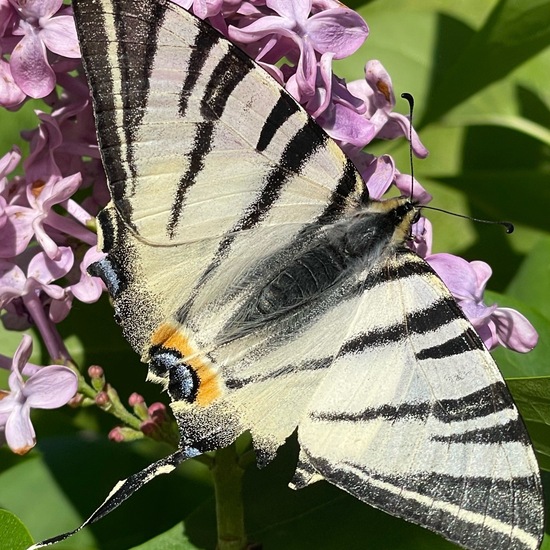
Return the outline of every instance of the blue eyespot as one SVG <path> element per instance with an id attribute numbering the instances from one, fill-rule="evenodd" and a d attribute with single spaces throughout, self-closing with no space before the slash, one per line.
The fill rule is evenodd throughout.
<path id="1" fill-rule="evenodd" d="M 199 385 L 199 380 L 194 370 L 188 365 L 184 361 L 179 351 L 173 349 L 156 346 L 150 350 L 150 360 L 149 362 L 151 371 L 161 377 L 168 377 L 168 392 L 172 400 L 176 401 L 181 400 L 192 402 L 195 400 Z"/>

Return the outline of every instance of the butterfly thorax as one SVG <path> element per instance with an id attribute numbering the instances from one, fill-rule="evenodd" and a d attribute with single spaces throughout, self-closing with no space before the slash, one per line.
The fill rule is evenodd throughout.
<path id="1" fill-rule="evenodd" d="M 290 314 L 295 310 L 322 299 L 337 286 L 361 272 L 369 270 L 396 250 L 408 238 L 417 208 L 409 199 L 400 197 L 383 201 L 372 201 L 362 206 L 353 214 L 330 224 L 309 228 L 303 236 L 304 243 L 298 246 L 294 245 L 300 253 L 284 255 L 285 260 L 264 265 L 260 271 L 249 278 L 242 286 L 256 287 L 225 331 L 225 335 L 235 337 L 242 336 L 257 327 Z"/>

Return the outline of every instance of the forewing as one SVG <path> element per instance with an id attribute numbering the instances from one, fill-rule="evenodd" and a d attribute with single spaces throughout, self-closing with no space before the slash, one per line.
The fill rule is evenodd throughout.
<path id="1" fill-rule="evenodd" d="M 95 271 L 106 279 L 128 339 L 144 355 L 154 328 L 167 319 L 183 320 L 186 304 L 201 295 L 212 296 L 212 289 L 205 289 L 205 283 L 216 275 L 215 292 L 222 293 L 231 282 L 223 273 L 235 274 L 246 269 L 245 261 L 255 262 L 291 242 L 300 231 L 309 224 L 322 223 L 357 205 L 365 187 L 351 162 L 303 110 L 266 72 L 209 26 L 166 0 L 97 0 L 75 4 L 82 53 L 93 96 L 98 134 L 113 203 L 99 216 L 104 248 L 110 255 Z M 236 263 L 225 261 L 223 271 L 218 268 L 230 249 L 248 250 L 261 240 L 260 258 L 233 254 Z"/>

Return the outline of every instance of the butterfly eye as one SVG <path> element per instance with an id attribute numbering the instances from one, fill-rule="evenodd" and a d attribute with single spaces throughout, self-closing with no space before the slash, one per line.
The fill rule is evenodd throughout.
<path id="1" fill-rule="evenodd" d="M 421 212 L 420 210 L 416 210 L 412 219 L 412 224 L 414 224 L 418 222 L 420 220 L 421 216 Z"/>

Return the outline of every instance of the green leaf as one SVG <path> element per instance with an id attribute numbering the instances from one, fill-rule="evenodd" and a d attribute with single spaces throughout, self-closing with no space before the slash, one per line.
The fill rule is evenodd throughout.
<path id="1" fill-rule="evenodd" d="M 140 545 L 133 548 L 133 550 L 201 550 L 206 547 L 201 546 L 197 546 L 188 539 L 185 533 L 185 526 L 180 523 L 175 526 L 164 533 Z"/>
<path id="2" fill-rule="evenodd" d="M 512 393 L 515 402 L 525 423 L 537 453 L 540 467 L 550 472 L 550 376 L 547 377 L 508 379 L 507 383 Z"/>
<path id="3" fill-rule="evenodd" d="M 12 513 L 6 510 L 0 509 L 0 550 L 24 550 L 33 543 L 32 537 L 23 523 Z"/>
<path id="4" fill-rule="evenodd" d="M 545 316 L 550 320 L 550 237 L 540 240 L 533 248 L 522 264 L 520 268 L 511 282 L 507 290 L 509 295 L 537 308 Z"/>
<path id="5" fill-rule="evenodd" d="M 0 475 L 0 485 L 2 489 L 2 502 L 23 519 L 37 541 L 47 537 L 67 531 L 77 526 L 80 522 L 80 518 L 68 499 L 59 490 L 54 479 L 42 460 L 36 458 L 26 461 L 12 468 Z M 84 531 L 68 542 L 59 544 L 59 549 L 93 548 L 93 534 L 89 531 Z"/>
<path id="6" fill-rule="evenodd" d="M 508 0 L 501 0 L 493 11 L 482 29 L 468 40 L 456 41 L 456 35 L 450 34 L 440 36 L 441 43 L 435 51 L 450 51 L 451 46 L 460 53 L 449 59 L 441 59 L 441 66 L 445 65 L 444 70 L 439 70 L 429 96 L 430 110 L 423 122 L 424 125 L 436 120 L 453 108 L 492 83 L 507 76 L 510 72 L 548 46 L 550 42 L 550 2 L 546 0 L 523 0 L 519 2 Z"/>

